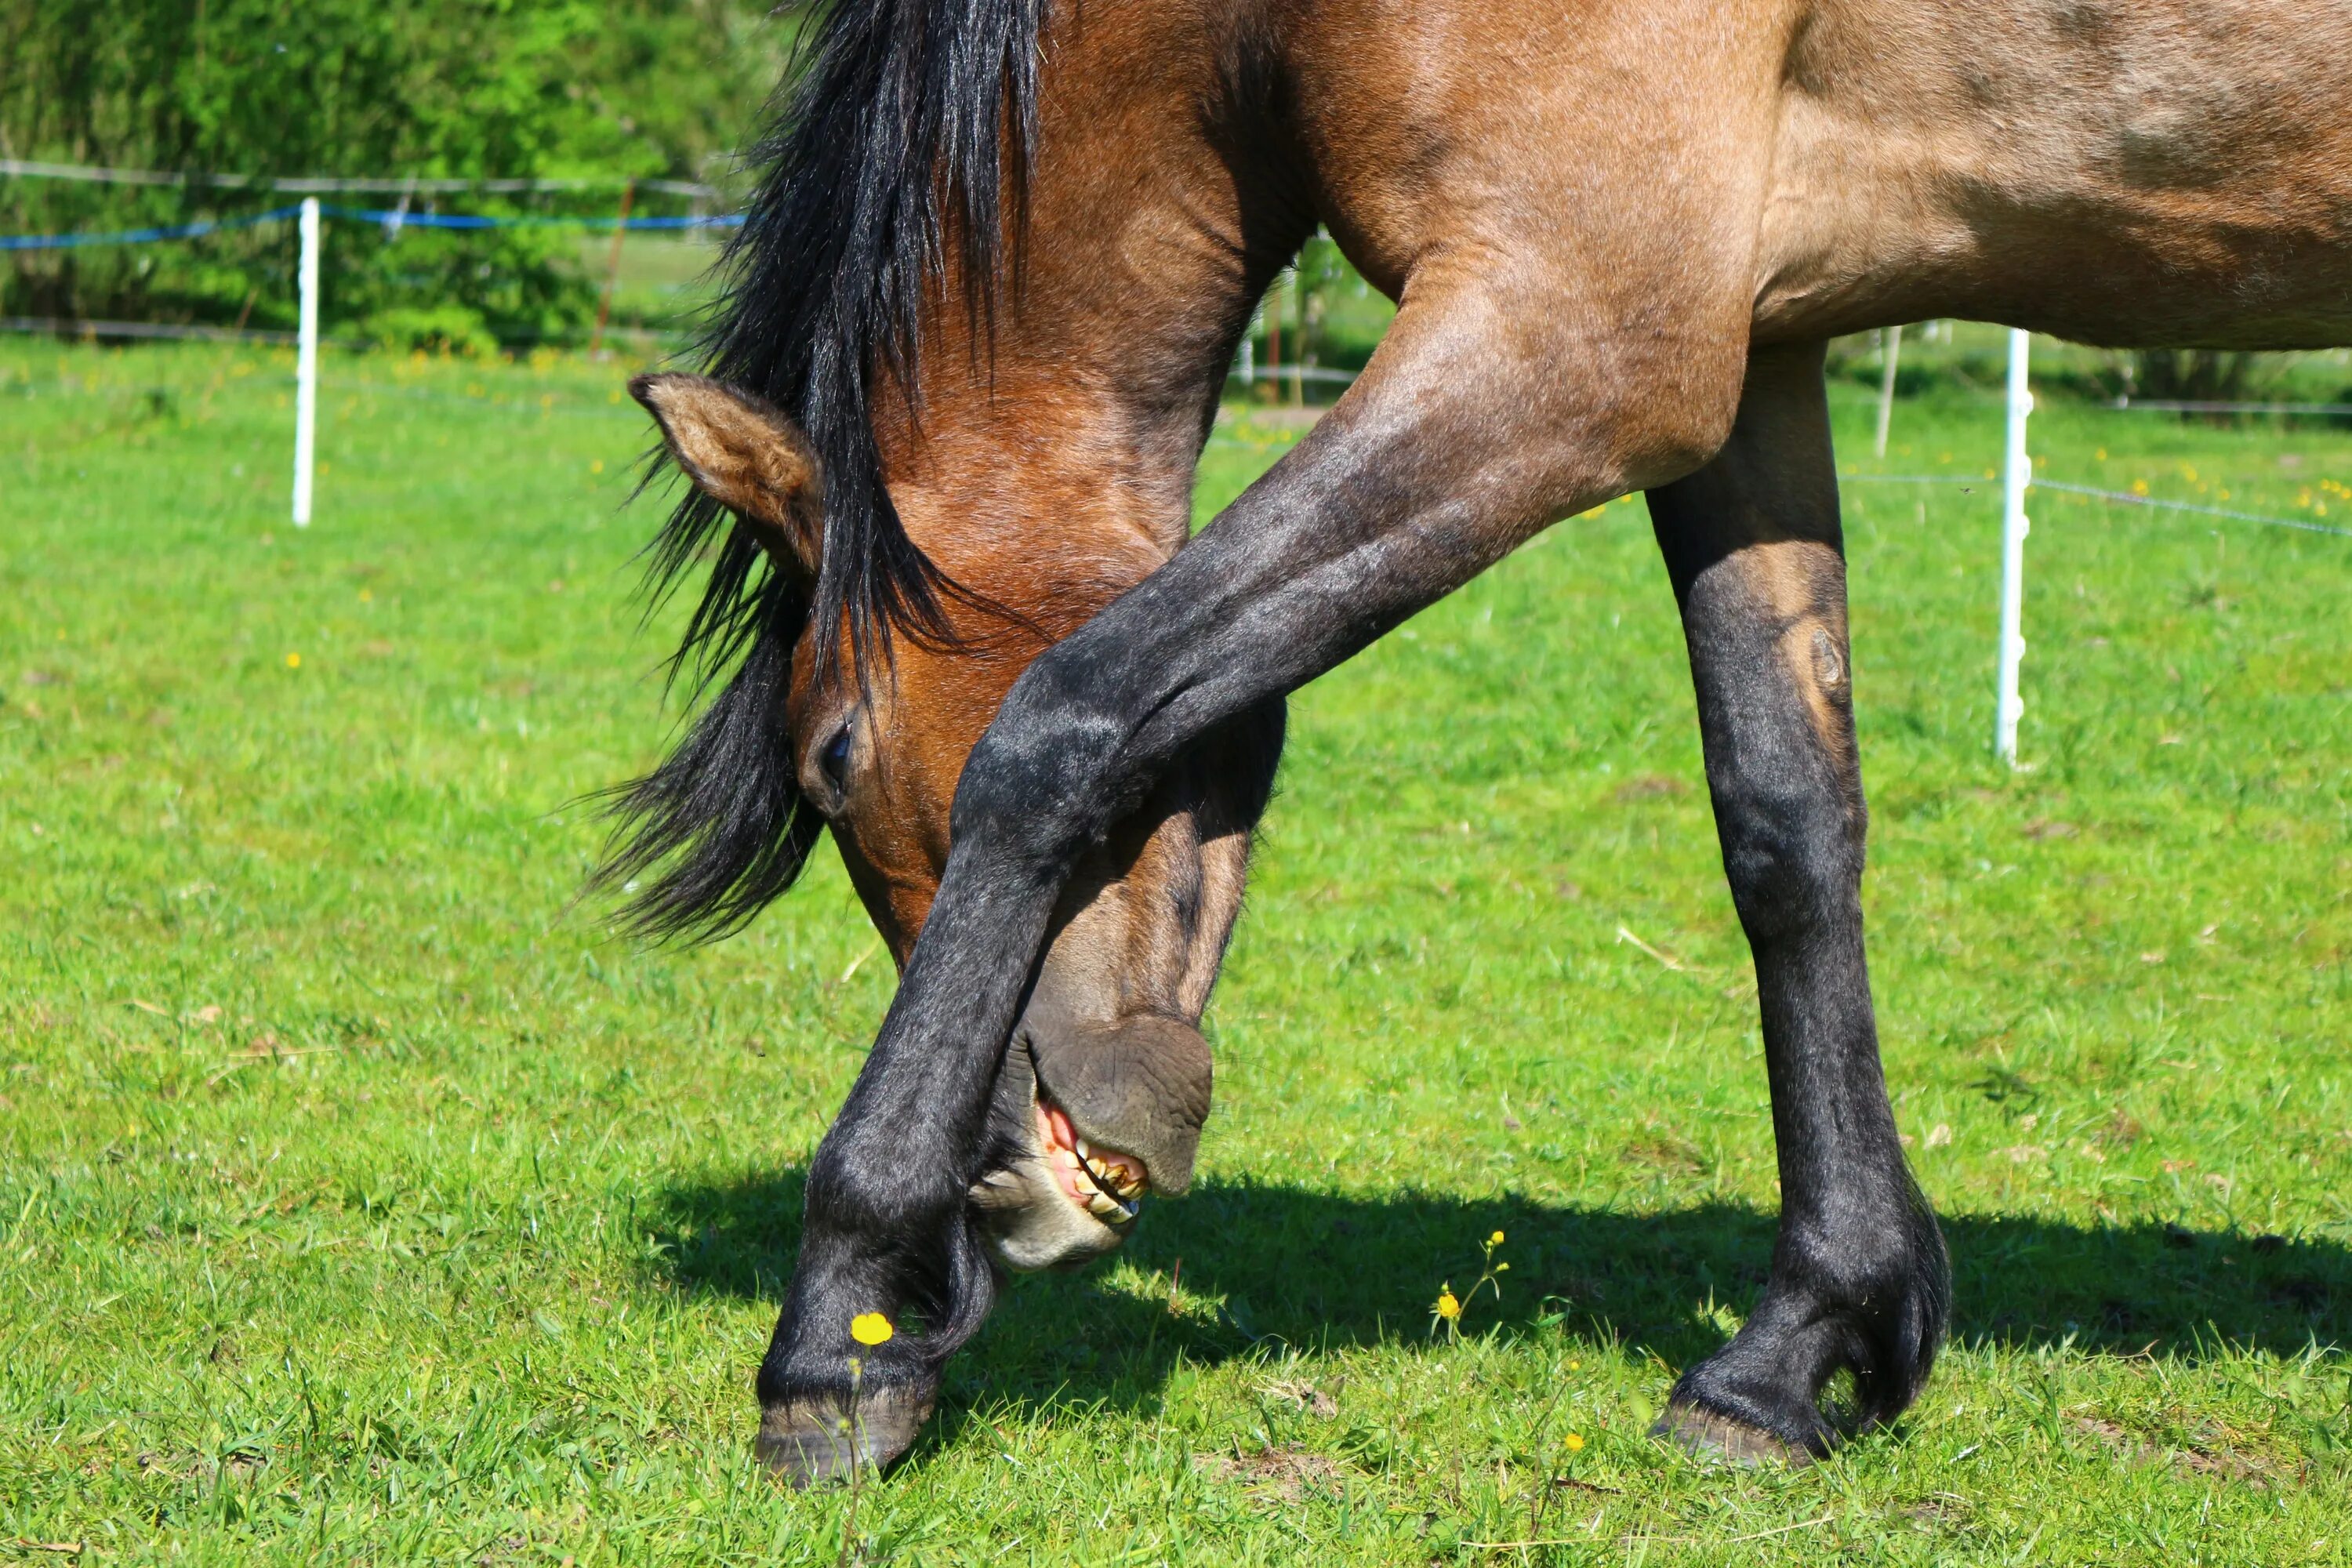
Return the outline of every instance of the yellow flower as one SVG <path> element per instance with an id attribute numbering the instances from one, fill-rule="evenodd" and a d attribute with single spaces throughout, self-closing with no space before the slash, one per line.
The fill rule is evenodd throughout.
<path id="1" fill-rule="evenodd" d="M 1580 1435 L 1570 1431 L 1565 1436 L 1564 1445 L 1568 1450 L 1572 1453 L 1580 1451 L 1585 1445 L 1585 1441 Z"/>
<path id="2" fill-rule="evenodd" d="M 1438 1317 L 1449 1321 L 1458 1320 L 1462 1312 L 1462 1304 L 1451 1290 L 1450 1284 L 1442 1288 L 1440 1295 L 1433 1308 Z"/>
<path id="3" fill-rule="evenodd" d="M 301 657 L 299 652 L 289 652 L 286 655 L 285 662 L 288 668 L 299 668 L 301 662 Z"/>
<path id="4" fill-rule="evenodd" d="M 1490 1236 L 1488 1246 L 1501 1246 L 1505 1240 L 1505 1233 L 1501 1230 L 1497 1229 Z"/>
<path id="5" fill-rule="evenodd" d="M 879 1346 L 890 1341 L 895 1335 L 894 1326 L 883 1313 L 867 1311 L 854 1318 L 851 1326 L 851 1335 L 858 1343 L 868 1346 Z"/>

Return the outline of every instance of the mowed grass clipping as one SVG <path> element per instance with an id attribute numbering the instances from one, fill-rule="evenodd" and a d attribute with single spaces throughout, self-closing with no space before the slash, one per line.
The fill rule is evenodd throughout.
<path id="1" fill-rule="evenodd" d="M 1865 401 L 1838 393 L 1849 467 L 1942 481 L 1849 487 L 1856 684 L 1873 805 L 1873 972 L 1899 1120 L 1955 1256 L 1955 1334 L 1914 1414 L 1809 1471 L 1721 1469 L 1644 1436 L 1675 1373 L 1723 1342 L 1765 1276 L 1776 1204 L 1771 1131 L 1745 953 L 1721 879 L 1673 605 L 1638 501 L 1569 521 L 1299 697 L 1250 902 L 1210 1019 L 1221 1081 L 1194 1196 L 1153 1204 L 1127 1252 L 1087 1275 L 1020 1280 L 950 1378 L 939 1418 L 907 1466 L 860 1491 L 847 1557 L 901 1563 L 2341 1563 L 2352 1561 L 2352 540 L 2037 494 L 2030 568 L 2024 773 L 1990 762 L 2000 406 L 1957 392 L 1902 404 L 1890 458 L 1869 462 Z M 573 901 L 600 836 L 576 797 L 648 765 L 677 717 L 657 676 L 677 607 L 639 627 L 633 561 L 660 503 L 625 505 L 648 434 L 613 363 L 329 360 L 315 527 L 287 526 L 289 363 L 257 350 L 0 348 L 0 1554 L 46 1562 L 840 1563 L 852 1499 L 783 1490 L 751 1465 L 751 1377 L 794 1247 L 802 1171 L 880 1021 L 892 975 L 832 856 L 746 935 L 695 952 L 634 950 Z M 2333 525 L 2352 521 L 2352 436 L 2318 426 L 2221 429 L 2051 403 L 2033 422 L 2046 476 Z M 1203 461 L 1204 516 L 1297 438 L 1286 426 L 1229 418 Z M 1433 1335 L 1440 1287 L 1467 1291 L 1496 1230 L 1500 1288 Z"/>

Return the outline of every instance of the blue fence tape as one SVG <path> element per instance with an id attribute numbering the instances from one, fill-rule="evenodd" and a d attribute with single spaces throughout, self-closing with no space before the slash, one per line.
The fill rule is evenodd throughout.
<path id="1" fill-rule="evenodd" d="M 608 231 L 616 227 L 630 230 L 674 230 L 741 226 L 744 215 L 734 214 L 708 216 L 656 216 L 629 218 L 525 215 L 504 216 L 441 214 L 423 212 L 322 205 L 321 215 L 378 223 L 390 229 L 411 226 L 444 229 L 474 230 L 512 227 L 566 226 Z"/>
<path id="2" fill-rule="evenodd" d="M 524 215 L 505 216 L 439 214 L 321 205 L 321 216 L 374 222 L 392 231 L 409 226 L 452 230 L 483 230 L 515 227 L 564 226 L 609 232 L 614 229 L 670 231 L 741 226 L 742 214 L 696 216 L 600 217 Z M 114 232 L 0 237 L 0 251 L 33 251 L 174 241 L 290 218 L 299 214 L 299 205 L 287 205 L 257 215 Z"/>
<path id="3" fill-rule="evenodd" d="M 299 212 L 299 205 L 289 205 L 245 216 L 113 232 L 0 237 L 0 251 L 26 251 L 71 248 L 98 246 L 139 244 L 194 238 L 220 230 L 246 227 L 292 217 Z"/>

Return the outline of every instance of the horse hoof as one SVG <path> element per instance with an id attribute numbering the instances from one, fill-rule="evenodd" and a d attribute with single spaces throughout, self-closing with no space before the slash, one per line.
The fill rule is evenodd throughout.
<path id="1" fill-rule="evenodd" d="M 1696 1457 L 1715 1458 L 1743 1467 L 1754 1467 L 1776 1461 L 1797 1468 L 1811 1464 L 1819 1456 L 1804 1446 L 1790 1443 L 1766 1430 L 1690 1405 L 1670 1405 L 1652 1427 L 1652 1436 L 1671 1442 Z"/>
<path id="2" fill-rule="evenodd" d="M 787 1401 L 765 1408 L 756 1443 L 757 1457 L 771 1471 L 799 1488 L 846 1481 L 856 1468 L 877 1475 L 910 1449 L 933 1408 L 933 1395 L 912 1388 L 885 1387 L 861 1393 L 852 1407 L 829 1396 Z"/>

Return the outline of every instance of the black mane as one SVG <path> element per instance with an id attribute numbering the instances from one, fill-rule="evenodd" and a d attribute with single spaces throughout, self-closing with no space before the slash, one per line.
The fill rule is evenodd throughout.
<path id="1" fill-rule="evenodd" d="M 941 596 L 954 591 L 907 536 L 882 484 L 871 416 L 877 395 L 914 396 L 917 316 L 926 286 L 943 275 L 951 243 L 975 322 L 988 326 L 1007 247 L 1004 212 L 1020 213 L 1036 121 L 1036 59 L 1046 0 L 831 0 L 808 19 L 803 66 L 780 90 L 771 126 L 751 155 L 762 175 L 722 263 L 730 282 L 699 349 L 708 374 L 793 413 L 820 458 L 824 478 L 824 552 L 813 593 L 767 569 L 756 543 L 722 507 L 692 493 L 670 515 L 650 550 L 649 584 L 658 602 L 698 560 L 711 557 L 709 576 L 671 665 L 699 691 L 735 668 L 673 753 L 651 773 L 614 792 L 615 837 L 596 881 L 612 886 L 668 863 L 624 911 L 624 926 L 639 935 L 709 940 L 738 930 L 795 879 L 823 826 L 798 790 L 783 714 L 793 645 L 814 616 L 820 669 L 829 668 L 845 626 L 860 671 L 886 654 L 893 630 L 944 641 Z"/>

